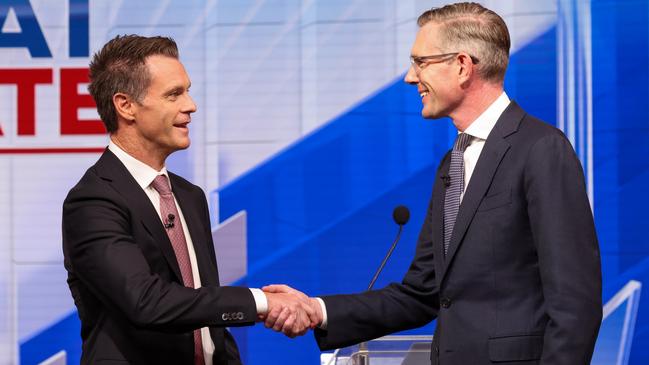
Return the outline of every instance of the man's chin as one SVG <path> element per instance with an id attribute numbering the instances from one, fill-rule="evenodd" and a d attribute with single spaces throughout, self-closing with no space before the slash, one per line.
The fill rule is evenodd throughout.
<path id="1" fill-rule="evenodd" d="M 442 117 L 443 116 L 437 115 L 440 113 L 435 113 L 425 109 L 422 109 L 421 114 L 421 116 L 425 119 L 438 119 Z"/>
<path id="2" fill-rule="evenodd" d="M 187 140 L 179 141 L 174 144 L 174 149 L 173 147 L 174 152 L 180 150 L 184 150 L 190 147 L 191 142 L 189 138 L 185 139 Z"/>
<path id="3" fill-rule="evenodd" d="M 440 119 L 448 117 L 449 115 L 448 109 L 435 109 L 430 105 L 424 105 L 424 106 L 421 111 L 421 116 L 425 119 Z"/>

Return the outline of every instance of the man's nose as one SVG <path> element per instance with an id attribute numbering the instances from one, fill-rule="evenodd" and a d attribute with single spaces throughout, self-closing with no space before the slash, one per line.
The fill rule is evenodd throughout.
<path id="1" fill-rule="evenodd" d="M 413 65 L 411 65 L 408 70 L 405 76 L 404 81 L 405 82 L 412 85 L 417 84 L 419 81 L 418 76 Z"/>
<path id="2" fill-rule="evenodd" d="M 188 94 L 187 95 L 187 99 L 185 103 L 184 110 L 184 112 L 191 113 L 192 113 L 196 112 L 197 108 L 197 107 L 192 97 Z"/>

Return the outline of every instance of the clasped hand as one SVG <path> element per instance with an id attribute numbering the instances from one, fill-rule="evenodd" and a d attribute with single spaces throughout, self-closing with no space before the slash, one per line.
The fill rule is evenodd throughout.
<path id="1" fill-rule="evenodd" d="M 268 312 L 264 315 L 259 315 L 259 320 L 264 322 L 265 326 L 292 338 L 303 335 L 310 329 L 313 329 L 322 323 L 323 317 L 322 310 L 318 301 L 314 298 L 310 298 L 303 293 L 286 285 L 270 285 L 262 288 L 267 298 L 268 304 Z"/>

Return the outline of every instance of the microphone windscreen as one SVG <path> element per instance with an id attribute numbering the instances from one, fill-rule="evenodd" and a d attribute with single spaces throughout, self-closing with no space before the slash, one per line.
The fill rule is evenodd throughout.
<path id="1" fill-rule="evenodd" d="M 408 208 L 405 206 L 401 205 L 396 207 L 393 211 L 393 218 L 396 224 L 400 225 L 405 225 L 408 221 L 410 217 L 410 213 Z"/>

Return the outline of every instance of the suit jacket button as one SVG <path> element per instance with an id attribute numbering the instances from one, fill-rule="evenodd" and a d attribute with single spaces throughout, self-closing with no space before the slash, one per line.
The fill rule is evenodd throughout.
<path id="1" fill-rule="evenodd" d="M 441 298 L 440 303 L 443 308 L 449 308 L 451 305 L 451 300 L 448 298 Z"/>

